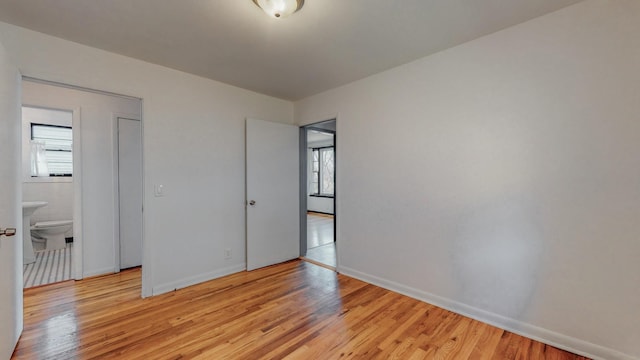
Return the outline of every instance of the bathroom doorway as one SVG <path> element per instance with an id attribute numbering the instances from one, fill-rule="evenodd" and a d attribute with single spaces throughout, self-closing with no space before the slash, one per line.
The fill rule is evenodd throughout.
<path id="1" fill-rule="evenodd" d="M 118 140 L 116 131 L 120 117 L 136 121 L 141 134 L 142 122 L 142 99 L 23 77 L 22 88 L 23 107 L 54 110 L 72 114 L 72 174 L 50 174 L 39 181 L 47 186 L 49 190 L 26 194 L 33 178 L 29 172 L 32 159 L 31 142 L 31 125 L 23 125 L 23 201 L 46 202 L 45 206 L 35 212 L 36 218 L 31 220 L 31 225 L 41 222 L 71 220 L 73 230 L 66 240 L 71 248 L 71 278 L 77 280 L 88 277 L 112 273 L 120 271 L 120 214 L 118 174 Z M 134 192 L 142 199 L 142 169 L 141 160 L 137 165 L 139 183 Z M 136 206 L 139 216 L 138 243 L 142 244 L 142 205 Z M 132 137 L 138 140 L 134 147 L 139 149 L 139 159 L 142 158 L 142 135 Z M 63 199 L 71 210 L 64 212 L 55 210 L 62 207 Z M 52 153 L 50 158 L 57 158 L 56 154 Z M 70 192 L 71 196 L 63 196 Z"/>
<path id="2" fill-rule="evenodd" d="M 24 105 L 22 109 L 22 154 L 23 240 L 23 287 L 28 288 L 73 279 L 73 258 L 74 178 L 74 162 L 78 161 L 79 152 L 77 151 L 78 131 L 74 131 L 74 111 L 70 109 L 57 109 Z"/>
<path id="3" fill-rule="evenodd" d="M 336 206 L 335 202 L 336 190 L 336 119 L 301 127 L 301 179 L 303 179 L 301 186 L 301 194 L 305 198 L 301 205 L 301 228 L 303 228 L 301 246 L 303 258 L 314 263 L 334 269 L 337 265 L 336 244 Z"/>

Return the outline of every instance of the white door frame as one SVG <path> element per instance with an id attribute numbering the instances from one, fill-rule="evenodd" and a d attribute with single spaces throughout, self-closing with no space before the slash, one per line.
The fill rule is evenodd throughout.
<path id="1" fill-rule="evenodd" d="M 74 279 L 79 280 L 83 279 L 83 244 L 82 199 L 82 153 L 81 130 L 81 108 L 76 108 L 72 110 L 72 131 L 73 141 L 72 145 L 73 169 L 73 240 L 73 255 Z"/>
<path id="2" fill-rule="evenodd" d="M 121 264 L 120 257 L 120 203 L 119 198 L 120 194 L 119 189 L 119 150 L 118 119 L 123 118 L 133 120 L 140 121 L 141 132 L 142 134 L 143 128 L 142 116 L 138 116 L 137 114 L 130 114 L 117 112 L 113 112 L 111 122 L 112 126 L 113 160 L 113 172 L 114 176 L 113 180 L 114 200 L 114 269 L 114 273 L 119 273 Z M 143 266 L 144 264 L 144 214 L 143 212 L 142 221 L 142 250 Z M 144 171 L 142 171 L 142 184 L 144 189 Z M 142 151 L 142 163 L 144 168 L 144 151 Z M 144 190 L 142 194 L 142 202 L 144 206 Z M 143 136 L 140 139 L 142 149 Z"/>
<path id="3" fill-rule="evenodd" d="M 339 118 L 339 113 L 322 116 L 314 118 L 310 121 L 299 122 L 299 126 L 302 131 L 306 131 L 307 127 L 311 127 L 315 124 L 335 120 L 336 126 L 334 141 L 335 161 L 335 184 L 334 207 L 334 235 L 336 258 L 336 264 L 335 271 L 339 273 L 341 264 L 340 258 L 341 236 L 341 222 L 340 215 L 342 212 L 340 208 L 340 197 L 342 185 L 341 176 L 343 170 L 340 166 L 341 162 L 341 156 L 339 152 L 342 147 L 339 134 L 339 127 L 340 123 Z M 304 200 L 301 196 L 300 217 L 301 231 L 300 246 L 307 246 L 307 234 L 306 236 L 307 227 L 306 212 L 307 214 L 306 194 L 308 185 L 306 179 L 306 169 L 301 169 L 301 172 L 305 170 L 305 175 L 300 175 L 301 187 L 304 186 L 304 191 L 305 195 Z M 306 133 L 304 137 L 305 143 L 299 148 L 303 157 L 302 150 L 306 151 Z M 304 231 L 305 235 L 302 235 L 302 231 Z M 304 230 L 302 228 L 304 225 Z"/>
<path id="4" fill-rule="evenodd" d="M 81 108 L 76 108 L 72 110 L 66 109 L 58 109 L 73 112 L 72 131 L 74 139 L 73 146 L 74 177 L 78 177 L 74 181 L 74 207 L 73 214 L 74 228 L 73 232 L 74 238 L 73 264 L 74 270 L 74 279 L 79 280 L 83 279 L 83 249 L 82 242 L 83 238 L 82 219 L 82 165 L 81 159 L 82 150 L 81 141 L 74 141 L 81 138 Z M 89 88 L 36 78 L 22 75 L 21 86 L 23 81 L 27 81 L 100 94 L 138 100 L 140 104 L 140 115 L 132 116 L 129 114 L 122 114 L 123 117 L 135 118 L 141 120 L 142 142 L 144 138 L 144 101 L 142 98 Z M 152 277 L 150 271 L 142 271 L 142 287 L 141 296 L 144 298 L 152 295 Z M 145 259 L 151 259 L 151 249 L 147 246 L 145 241 L 144 222 L 145 217 L 143 212 L 143 232 L 142 237 L 143 253 L 142 257 L 143 269 L 145 264 Z M 142 152 L 144 165 L 144 143 L 142 143 L 143 148 Z M 144 187 L 145 175 L 143 167 L 143 185 Z M 22 106 L 33 106 L 28 104 L 22 104 Z M 143 192 L 143 207 L 144 205 L 144 190 Z"/>

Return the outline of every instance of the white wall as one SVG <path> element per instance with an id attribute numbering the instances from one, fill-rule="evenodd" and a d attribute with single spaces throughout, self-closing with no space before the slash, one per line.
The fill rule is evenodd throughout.
<path id="1" fill-rule="evenodd" d="M 632 0 L 591 0 L 296 103 L 296 118 L 302 125 L 328 118 L 326 114 L 338 114 L 338 242 L 339 270 L 514 331 L 584 353 L 605 359 L 640 358 L 640 134 L 640 2 Z"/>
<path id="2" fill-rule="evenodd" d="M 62 87 L 27 81 L 23 81 L 22 96 L 23 104 L 27 105 L 80 112 L 80 136 L 73 141 L 81 141 L 81 162 L 82 170 L 80 179 L 75 173 L 72 181 L 80 181 L 82 189 L 82 229 L 83 277 L 91 276 L 116 271 L 116 254 L 114 250 L 116 205 L 115 198 L 115 171 L 114 114 L 126 114 L 133 118 L 141 118 L 140 100 L 111 96 Z M 24 199 L 49 201 L 48 205 L 36 211 L 33 216 L 37 221 L 73 219 L 73 183 L 58 182 L 48 183 L 35 183 L 29 182 L 23 184 Z"/>
<path id="3" fill-rule="evenodd" d="M 308 196 L 307 207 L 308 211 L 330 214 L 334 214 L 334 200 L 333 198 L 313 196 Z"/>
<path id="4" fill-rule="evenodd" d="M 293 124 L 293 104 L 288 102 L 195 76 L 44 35 L 0 22 L 0 39 L 22 73 L 28 76 L 143 98 L 143 147 L 145 184 L 144 201 L 144 219 L 143 292 L 148 296 L 245 269 L 244 120 L 248 117 Z M 153 197 L 153 184 L 164 184 L 165 197 Z M 224 248 L 232 249 L 233 258 L 225 261 Z"/>
<path id="5" fill-rule="evenodd" d="M 2 169 L 0 173 L 0 227 L 15 227 L 18 233 L 13 237 L 0 236 L 0 293 L 0 359 L 10 359 L 23 328 L 22 267 L 22 196 L 20 192 L 20 173 L 10 170 L 19 168 L 20 136 L 20 111 L 19 107 L 20 99 L 19 73 L 15 65 L 10 61 L 9 56 L 4 47 L 0 43 L 0 165 Z"/>

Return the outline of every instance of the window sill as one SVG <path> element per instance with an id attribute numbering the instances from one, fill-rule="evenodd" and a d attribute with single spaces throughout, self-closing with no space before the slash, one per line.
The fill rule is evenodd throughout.
<path id="1" fill-rule="evenodd" d="M 72 183 L 73 181 L 73 177 L 71 176 L 48 177 L 32 177 L 31 176 L 23 178 L 23 183 Z"/>
<path id="2" fill-rule="evenodd" d="M 332 198 L 333 200 L 334 196 L 335 195 L 322 194 L 309 194 L 310 197 L 314 197 L 327 198 Z"/>

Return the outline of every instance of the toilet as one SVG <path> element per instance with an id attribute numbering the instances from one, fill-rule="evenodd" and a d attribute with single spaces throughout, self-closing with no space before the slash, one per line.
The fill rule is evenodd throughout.
<path id="1" fill-rule="evenodd" d="M 66 247 L 65 234 L 71 229 L 73 222 L 72 220 L 60 220 L 58 221 L 50 221 L 36 222 L 31 228 L 31 233 L 34 238 L 41 238 L 45 239 L 45 250 L 52 250 L 61 249 Z"/>

